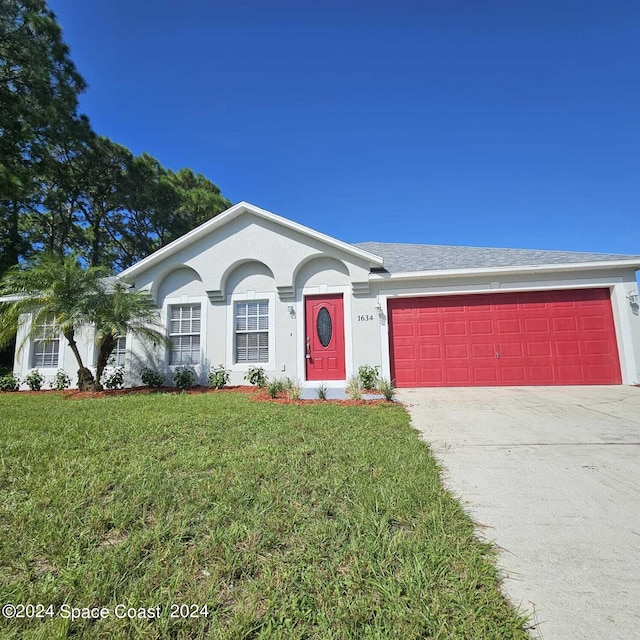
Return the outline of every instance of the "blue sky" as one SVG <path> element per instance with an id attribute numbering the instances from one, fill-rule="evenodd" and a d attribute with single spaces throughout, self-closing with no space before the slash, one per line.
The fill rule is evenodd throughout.
<path id="1" fill-rule="evenodd" d="M 174 170 L 186 165 L 214 180 L 234 203 L 242 199 L 349 242 L 368 240 L 595 251 L 640 254 L 640 3 L 575 0 L 510 1 L 306 0 L 189 1 L 149 0 L 48 0 L 62 26 L 75 63 L 90 86 L 80 104 L 96 130 L 138 153 L 146 151 Z"/>

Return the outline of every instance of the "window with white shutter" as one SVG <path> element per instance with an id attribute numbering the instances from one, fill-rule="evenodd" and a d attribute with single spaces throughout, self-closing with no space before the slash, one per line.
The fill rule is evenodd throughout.
<path id="1" fill-rule="evenodd" d="M 171 305 L 169 316 L 169 335 L 171 344 L 170 365 L 191 365 L 200 363 L 201 304 L 188 304 L 186 305 Z"/>
<path id="2" fill-rule="evenodd" d="M 42 321 L 38 326 L 37 332 L 33 342 L 33 350 L 32 367 L 39 368 L 54 368 L 58 367 L 59 355 L 60 334 L 53 316 L 49 316 Z"/>
<path id="3" fill-rule="evenodd" d="M 235 307 L 235 363 L 265 363 L 269 361 L 269 301 L 247 301 L 245 302 L 236 302 Z"/>

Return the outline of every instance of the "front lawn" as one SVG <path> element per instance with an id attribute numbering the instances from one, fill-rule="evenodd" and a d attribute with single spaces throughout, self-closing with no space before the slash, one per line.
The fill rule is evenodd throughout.
<path id="1" fill-rule="evenodd" d="M 50 393 L 40 395 L 0 394 L 0 603 L 54 605 L 39 619 L 0 620 L 2 639 L 104 638 L 231 639 L 250 638 L 315 639 L 526 638 L 522 619 L 501 596 L 491 548 L 475 539 L 471 521 L 440 485 L 437 465 L 401 407 L 388 405 L 359 407 L 330 404 L 291 405 L 259 403 L 240 393 L 196 395 L 153 394 L 77 400 Z M 82 608 L 104 607 L 108 616 L 70 621 L 70 606 L 87 615 L 98 615 Z M 116 617 L 115 606 L 121 616 L 129 607 L 152 609 L 153 619 Z"/>

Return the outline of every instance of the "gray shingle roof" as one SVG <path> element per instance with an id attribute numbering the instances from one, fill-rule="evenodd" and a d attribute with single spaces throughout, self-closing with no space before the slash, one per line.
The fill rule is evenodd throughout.
<path id="1" fill-rule="evenodd" d="M 423 271 L 503 267 L 519 267 L 586 263 L 593 262 L 609 262 L 623 260 L 635 260 L 640 268 L 640 256 L 596 253 L 537 250 L 435 245 L 372 242 L 355 243 L 353 245 L 383 258 L 386 272 L 395 273 Z"/>

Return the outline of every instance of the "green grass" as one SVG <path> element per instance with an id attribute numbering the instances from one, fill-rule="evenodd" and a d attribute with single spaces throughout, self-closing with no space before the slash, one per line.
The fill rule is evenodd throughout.
<path id="1" fill-rule="evenodd" d="M 438 466 L 399 406 L 350 407 L 324 403 L 302 406 L 253 402 L 242 394 L 145 395 L 76 400 L 50 393 L 42 396 L 0 395 L 0 602 L 112 608 L 119 603 L 137 607 L 165 607 L 157 620 L 67 620 L 58 616 L 41 620 L 0 620 L 2 639 L 119 638 L 264 638 L 309 639 L 526 638 L 522 617 L 507 604 L 500 591 L 491 547 L 475 539 L 472 523 L 440 483 Z M 169 603 L 208 605 L 208 618 L 169 619 Z"/>

